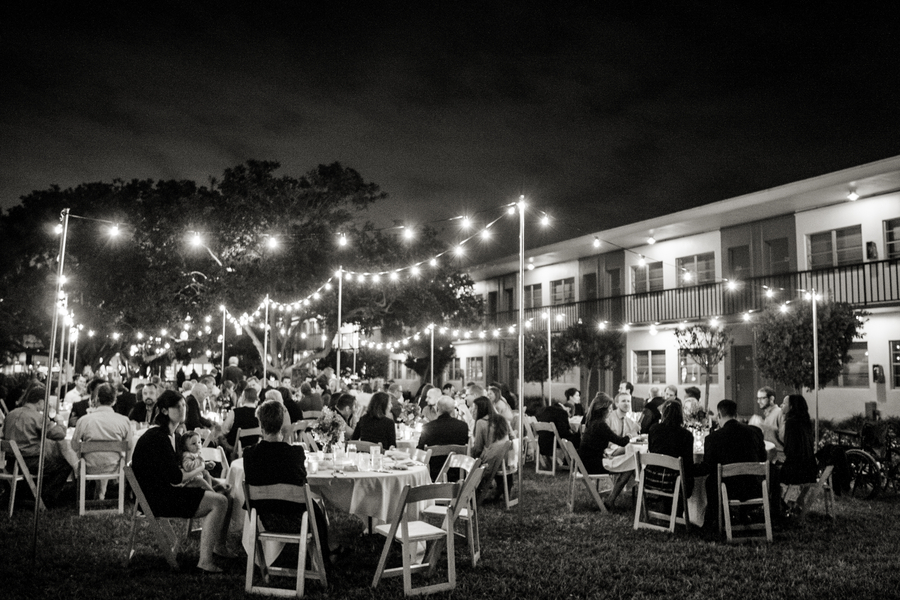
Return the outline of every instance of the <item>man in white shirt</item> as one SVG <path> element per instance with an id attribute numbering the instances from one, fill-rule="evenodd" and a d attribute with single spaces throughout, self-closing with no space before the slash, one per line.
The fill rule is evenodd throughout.
<path id="1" fill-rule="evenodd" d="M 639 433 L 639 425 L 628 416 L 631 409 L 631 395 L 627 392 L 619 392 L 615 398 L 616 410 L 610 412 L 607 418 L 607 423 L 614 433 L 619 436 L 626 436 L 630 438 L 636 437 Z"/>
<path id="2" fill-rule="evenodd" d="M 774 443 L 777 454 L 776 462 L 784 462 L 784 426 L 785 419 L 781 408 L 775 404 L 776 393 L 771 387 L 763 387 L 757 391 L 757 402 L 763 414 L 762 418 L 755 414 L 748 423 L 763 430 L 764 440 Z"/>
<path id="3" fill-rule="evenodd" d="M 82 375 L 78 375 L 75 380 L 75 385 L 64 397 L 64 403 L 68 405 L 69 407 L 76 402 L 81 401 L 86 395 L 86 378 Z"/>
<path id="4" fill-rule="evenodd" d="M 87 474 L 110 473 L 117 471 L 121 460 L 127 460 L 133 448 L 133 436 L 129 419 L 112 410 L 117 395 L 110 384 L 102 384 L 97 389 L 97 407 L 77 421 L 71 443 L 72 448 L 77 454 L 83 442 L 92 441 L 128 441 L 128 455 L 124 457 L 114 452 L 94 452 L 84 455 Z M 107 480 L 100 480 L 97 495 L 99 499 L 105 498 Z"/>

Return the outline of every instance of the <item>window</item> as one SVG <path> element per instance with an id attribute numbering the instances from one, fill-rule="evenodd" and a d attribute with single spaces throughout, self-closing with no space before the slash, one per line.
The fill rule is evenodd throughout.
<path id="1" fill-rule="evenodd" d="M 516 310 L 514 291 L 512 288 L 505 288 L 504 291 L 504 310 L 510 311 L 512 310 Z"/>
<path id="2" fill-rule="evenodd" d="M 606 271 L 608 288 L 608 296 L 613 297 L 620 296 L 622 295 L 621 274 L 621 269 L 616 268 L 612 269 Z"/>
<path id="3" fill-rule="evenodd" d="M 598 298 L 597 289 L 597 273 L 585 273 L 582 277 L 582 300 L 592 300 Z"/>
<path id="4" fill-rule="evenodd" d="M 633 382 L 639 384 L 666 384 L 665 365 L 665 350 L 649 350 L 647 351 L 636 351 L 633 353 L 634 357 L 634 369 Z"/>
<path id="5" fill-rule="evenodd" d="M 663 262 L 649 263 L 645 267 L 637 266 L 632 267 L 634 283 L 634 293 L 644 293 L 650 291 L 660 291 L 664 289 L 663 272 Z"/>
<path id="6" fill-rule="evenodd" d="M 715 254 L 713 252 L 686 257 L 678 258 L 676 262 L 678 277 L 678 287 L 683 287 L 713 282 L 715 281 Z"/>
<path id="7" fill-rule="evenodd" d="M 848 352 L 851 358 L 851 360 L 843 365 L 841 374 L 831 384 L 837 387 L 869 387 L 869 370 L 867 344 L 866 342 L 853 342 Z"/>
<path id="8" fill-rule="evenodd" d="M 460 381 L 464 379 L 464 374 L 460 357 L 453 357 L 448 367 L 448 379 L 451 380 L 460 380 Z"/>
<path id="9" fill-rule="evenodd" d="M 467 368 L 466 377 L 466 381 L 484 381 L 484 357 L 468 357 L 466 364 Z"/>
<path id="10" fill-rule="evenodd" d="M 551 282 L 551 305 L 557 305 L 575 302 L 574 287 L 574 278 L 565 278 L 567 279 L 558 280 Z"/>
<path id="11" fill-rule="evenodd" d="M 778 238 L 765 241 L 765 257 L 767 268 L 767 274 L 780 274 L 790 272 L 790 255 L 788 238 Z"/>
<path id="12" fill-rule="evenodd" d="M 541 284 L 533 284 L 524 286 L 524 302 L 525 308 L 536 308 L 542 306 L 542 293 Z"/>
<path id="13" fill-rule="evenodd" d="M 890 342 L 891 368 L 891 373 L 892 387 L 896 389 L 900 388 L 900 340 Z"/>
<path id="14" fill-rule="evenodd" d="M 730 279 L 744 279 L 751 276 L 751 258 L 749 245 L 743 245 L 728 249 L 729 275 Z"/>
<path id="15" fill-rule="evenodd" d="M 850 227 L 823 232 L 809 235 L 808 239 L 809 253 L 809 269 L 815 269 L 859 263 L 863 261 L 863 250 L 861 226 L 857 225 Z"/>
<path id="16" fill-rule="evenodd" d="M 705 382 L 703 369 L 685 350 L 679 350 L 679 376 L 678 383 L 688 385 L 698 385 Z M 719 384 L 718 369 L 718 364 L 713 370 L 709 377 L 710 384 L 715 385 Z"/>
<path id="17" fill-rule="evenodd" d="M 498 311 L 498 292 L 494 291 L 488 292 L 487 307 L 487 314 L 496 314 Z"/>
<path id="18" fill-rule="evenodd" d="M 395 379 L 405 379 L 405 367 L 403 361 L 396 359 L 392 359 L 390 366 L 390 378 Z"/>
<path id="19" fill-rule="evenodd" d="M 884 234 L 886 254 L 886 258 L 890 259 L 900 257 L 900 218 L 884 221 Z"/>

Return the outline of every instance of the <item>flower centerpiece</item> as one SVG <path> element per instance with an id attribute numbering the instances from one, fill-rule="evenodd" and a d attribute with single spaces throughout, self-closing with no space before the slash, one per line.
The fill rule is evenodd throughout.
<path id="1" fill-rule="evenodd" d="M 685 425 L 689 431 L 691 431 L 694 437 L 694 446 L 695 452 L 702 452 L 704 448 L 705 437 L 709 433 L 711 426 L 711 420 L 710 415 L 704 408 L 701 402 L 690 398 L 686 398 L 683 404 L 684 420 Z"/>
<path id="2" fill-rule="evenodd" d="M 420 408 L 416 402 L 406 401 L 401 404 L 401 411 L 397 421 L 411 427 L 414 426 L 420 414 Z"/>
<path id="3" fill-rule="evenodd" d="M 334 411 L 324 406 L 321 415 L 312 427 L 312 432 L 314 439 L 322 446 L 324 453 L 332 453 L 334 446 L 339 444 L 343 435 L 344 420 Z"/>

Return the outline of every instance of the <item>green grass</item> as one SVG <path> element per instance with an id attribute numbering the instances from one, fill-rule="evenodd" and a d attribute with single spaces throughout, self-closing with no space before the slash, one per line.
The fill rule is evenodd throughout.
<path id="1" fill-rule="evenodd" d="M 897 568 L 900 503 L 895 496 L 867 502 L 838 497 L 834 522 L 812 514 L 806 522 L 777 534 L 774 544 L 729 545 L 680 530 L 674 535 L 631 529 L 633 513 L 623 507 L 611 515 L 602 515 L 589 504 L 587 494 L 580 489 L 575 515 L 568 513 L 565 503 L 565 474 L 537 478 L 532 471 L 526 473 L 524 498 L 519 507 L 507 512 L 492 504 L 481 511 L 483 560 L 472 570 L 466 550 L 457 550 L 458 589 L 439 597 L 500 599 L 525 598 L 754 598 L 838 598 L 845 600 L 900 597 L 900 572 Z M 75 509 L 54 509 L 42 516 L 36 568 L 31 563 L 32 510 L 18 509 L 12 521 L 0 516 L 0 598 L 30 599 L 230 598 L 243 598 L 245 558 L 226 563 L 227 574 L 217 577 L 170 571 L 155 547 L 145 523 L 139 529 L 137 554 L 130 567 L 123 566 L 129 524 L 125 516 L 78 517 Z M 383 540 L 380 536 L 363 536 L 359 520 L 332 512 L 331 530 L 342 542 L 352 544 L 353 551 L 340 566 L 327 591 L 316 582 L 307 581 L 307 595 L 312 598 L 402 598 L 401 578 L 384 579 L 376 591 L 369 588 Z M 191 538 L 180 558 L 187 568 L 197 562 L 197 537 Z M 283 579 L 285 588 L 294 583 Z"/>

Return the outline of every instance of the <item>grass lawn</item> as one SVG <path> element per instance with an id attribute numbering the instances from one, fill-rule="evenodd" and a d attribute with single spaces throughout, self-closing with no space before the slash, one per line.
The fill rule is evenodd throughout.
<path id="1" fill-rule="evenodd" d="M 729 545 L 677 530 L 676 535 L 632 530 L 633 512 L 624 508 L 626 494 L 620 499 L 621 509 L 604 516 L 590 504 L 587 494 L 580 489 L 575 515 L 567 513 L 565 502 L 565 473 L 553 477 L 535 477 L 533 470 L 526 473 L 524 500 L 508 513 L 498 505 L 487 505 L 481 512 L 483 559 L 473 570 L 464 547 L 457 550 L 457 590 L 436 596 L 463 598 L 753 598 L 838 598 L 844 600 L 900 597 L 899 553 L 900 503 L 895 496 L 869 501 L 837 498 L 834 522 L 813 514 L 802 524 L 777 533 L 774 544 Z M 153 544 L 152 535 L 144 522 L 139 530 L 137 554 L 130 567 L 123 566 L 129 523 L 124 516 L 79 517 L 75 509 L 55 509 L 42 516 L 36 569 L 31 563 L 32 510 L 18 508 L 12 520 L 0 516 L 0 598 L 24 599 L 243 598 L 245 558 L 223 562 L 227 574 L 218 576 L 197 575 L 189 570 L 198 557 L 197 538 L 192 536 L 181 556 L 186 571 L 172 573 Z M 307 595 L 312 598 L 402 598 L 402 579 L 384 579 L 376 591 L 369 588 L 383 540 L 381 536 L 362 536 L 362 524 L 354 518 L 332 513 L 332 532 L 354 549 L 338 567 L 327 591 L 316 582 L 307 581 Z M 398 552 L 389 564 L 400 564 Z M 283 579 L 285 588 L 294 583 Z"/>

